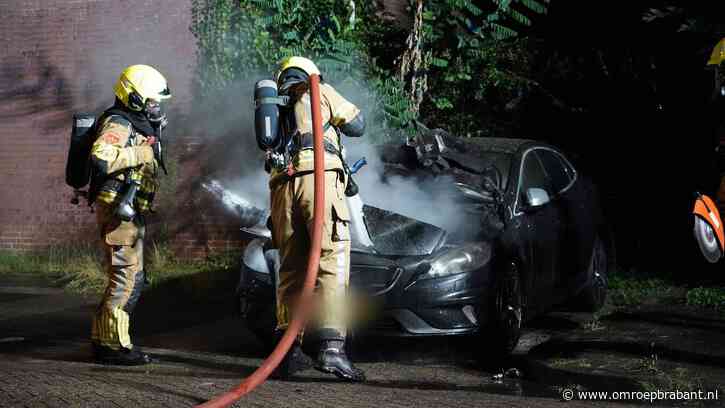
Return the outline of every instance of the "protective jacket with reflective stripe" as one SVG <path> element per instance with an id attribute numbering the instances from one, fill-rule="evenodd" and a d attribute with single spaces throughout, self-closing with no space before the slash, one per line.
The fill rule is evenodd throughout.
<path id="1" fill-rule="evenodd" d="M 104 177 L 96 200 L 111 206 L 117 205 L 121 196 L 120 191 L 127 174 L 140 183 L 135 202 L 136 210 L 143 213 L 149 210 L 158 187 L 157 179 L 158 165 L 154 157 L 153 148 L 146 143 L 147 137 L 135 130 L 129 121 L 119 115 L 113 115 L 104 119 L 99 126 L 98 137 L 91 148 L 91 156 L 97 172 Z"/>

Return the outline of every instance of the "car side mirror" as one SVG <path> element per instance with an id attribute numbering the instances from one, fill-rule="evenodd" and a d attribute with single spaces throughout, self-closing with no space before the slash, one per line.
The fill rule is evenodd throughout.
<path id="1" fill-rule="evenodd" d="M 546 190 L 539 188 L 529 188 L 526 192 L 526 200 L 528 208 L 536 208 L 545 205 L 551 201 L 550 197 L 546 191 Z"/>

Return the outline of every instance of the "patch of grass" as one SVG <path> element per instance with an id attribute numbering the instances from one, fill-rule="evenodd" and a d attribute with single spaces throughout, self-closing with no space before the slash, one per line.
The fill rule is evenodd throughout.
<path id="1" fill-rule="evenodd" d="M 61 269 L 58 273 L 59 277 L 57 281 L 62 284 L 65 289 L 72 292 L 86 294 L 99 293 L 103 291 L 106 284 L 106 280 L 100 257 L 94 251 L 79 252 L 71 257 L 63 258 L 61 262 L 55 261 L 50 263 L 50 268 L 57 268 Z"/>
<path id="2" fill-rule="evenodd" d="M 641 390 L 647 392 L 656 392 L 661 389 L 660 388 L 659 389 L 660 385 L 650 381 L 639 380 L 641 381 L 637 381 Z"/>
<path id="3" fill-rule="evenodd" d="M 7 251 L 0 251 L 0 274 L 38 278 L 54 285 L 64 286 L 73 291 L 84 293 L 98 290 L 97 280 L 100 279 L 101 262 L 93 247 L 84 245 L 70 247 L 53 247 L 44 252 L 22 253 Z"/>
<path id="4" fill-rule="evenodd" d="M 677 300 L 680 295 L 680 289 L 662 279 L 654 278 L 642 278 L 626 277 L 615 275 L 610 277 L 609 282 L 609 298 L 614 305 L 619 306 L 628 306 L 657 303 L 672 302 Z"/>
<path id="5" fill-rule="evenodd" d="M 580 384 L 568 383 L 565 385 L 555 385 L 551 387 L 550 388 L 555 391 L 558 395 L 563 395 L 561 394 L 565 391 L 569 391 L 578 392 L 588 391 L 588 389 L 582 385 Z"/>
<path id="6" fill-rule="evenodd" d="M 599 316 L 595 314 L 591 320 L 584 322 L 582 326 L 585 330 L 594 331 L 598 331 L 606 329 L 606 326 L 602 325 L 601 321 Z"/>
<path id="7" fill-rule="evenodd" d="M 657 354 L 653 353 L 648 356 L 634 359 L 630 363 L 626 365 L 626 369 L 633 372 L 651 375 L 658 375 L 662 373 L 658 365 L 659 358 L 658 358 Z"/>
<path id="8" fill-rule="evenodd" d="M 0 250 L 0 274 L 21 274 L 25 275 L 32 274 L 40 274 L 43 272 L 44 264 L 42 257 L 34 254 L 26 254 L 18 253 L 6 250 Z"/>
<path id="9" fill-rule="evenodd" d="M 702 377 L 696 375 L 687 368 L 683 367 L 672 367 L 665 364 L 660 364 L 659 358 L 656 353 L 652 353 L 650 356 L 636 360 L 633 365 L 628 368 L 632 371 L 638 372 L 647 375 L 647 379 L 639 382 L 645 391 L 650 391 L 658 389 L 679 390 L 687 391 L 703 389 L 703 381 Z"/>
<path id="10" fill-rule="evenodd" d="M 16 253 L 8 251 L 0 251 L 0 274 L 11 274 L 21 276 L 31 276 L 62 287 L 72 292 L 86 294 L 101 293 L 107 284 L 107 280 L 100 254 L 96 248 L 89 245 L 69 248 L 54 247 L 43 253 Z M 211 275 L 216 272 L 226 272 L 238 265 L 239 252 L 232 252 L 215 255 L 204 260 L 192 261 L 184 261 L 177 259 L 168 245 L 151 242 L 145 252 L 145 268 L 152 287 L 156 286 L 173 279 L 194 276 L 197 282 L 202 282 L 202 286 L 209 286 L 213 280 Z"/>
<path id="11" fill-rule="evenodd" d="M 694 374 L 686 368 L 682 367 L 677 367 L 672 370 L 658 369 L 649 372 L 652 375 L 638 381 L 639 384 L 643 391 L 671 390 L 692 391 L 696 391 L 706 389 L 703 378 Z"/>
<path id="12" fill-rule="evenodd" d="M 554 368 L 592 368 L 592 363 L 588 359 L 584 358 L 577 358 L 575 359 L 557 359 L 550 361 L 549 365 Z"/>
<path id="13" fill-rule="evenodd" d="M 566 359 L 554 359 L 549 362 L 549 366 L 556 368 L 562 368 L 568 365 L 570 360 Z"/>
<path id="14" fill-rule="evenodd" d="M 201 280 L 207 287 L 211 282 L 211 275 L 215 273 L 219 273 L 223 274 L 237 267 L 239 262 L 240 253 L 237 251 L 232 251 L 213 255 L 203 260 L 187 261 L 177 259 L 169 247 L 162 244 L 151 243 L 150 250 L 146 252 L 148 257 L 146 269 L 148 274 L 147 276 L 152 287 L 157 286 L 167 281 L 178 278 L 189 277 L 194 275 L 198 284 Z"/>
<path id="15" fill-rule="evenodd" d="M 688 305 L 712 308 L 723 310 L 725 309 L 725 288 L 719 287 L 708 288 L 702 287 L 698 287 L 689 290 L 686 294 L 686 301 Z"/>
<path id="16" fill-rule="evenodd" d="M 664 381 L 667 386 L 667 389 L 684 390 L 690 390 L 694 391 L 704 389 L 703 382 L 703 378 L 692 373 L 686 368 L 682 367 L 678 367 L 670 372 L 666 372 L 664 376 Z"/>
<path id="17" fill-rule="evenodd" d="M 645 278 L 617 275 L 612 275 L 609 280 L 609 289 L 608 304 L 616 308 L 648 304 L 682 304 L 725 311 L 725 287 L 696 287 L 689 290 L 682 286 L 677 286 L 665 280 L 658 278 Z M 593 330 L 597 327 L 595 318 L 591 326 L 585 327 Z"/>

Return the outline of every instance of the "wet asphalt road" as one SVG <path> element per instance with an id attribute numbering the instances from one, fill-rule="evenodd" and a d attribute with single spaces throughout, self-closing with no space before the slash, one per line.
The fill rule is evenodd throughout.
<path id="1" fill-rule="evenodd" d="M 115 367 L 92 364 L 87 338 L 92 314 L 98 299 L 66 294 L 59 290 L 33 287 L 0 287 L 0 407 L 62 407 L 75 406 L 120 407 L 186 407 L 201 403 L 233 387 L 260 364 L 264 356 L 261 346 L 233 314 L 233 299 L 225 296 L 179 296 L 172 293 L 148 293 L 138 307 L 133 328 L 135 342 L 157 357 L 160 362 L 142 367 Z M 313 370 L 307 371 L 293 381 L 268 381 L 235 406 L 328 407 L 474 407 L 591 406 L 592 402 L 561 400 L 561 389 L 566 388 L 616 390 L 636 389 L 637 382 L 595 361 L 610 360 L 613 353 L 629 361 L 635 361 L 626 348 L 616 349 L 617 343 L 609 340 L 597 356 L 587 354 L 590 367 L 565 366 L 562 349 L 597 354 L 596 341 L 604 342 L 602 331 L 581 332 L 576 315 L 540 319 L 523 339 L 515 357 L 482 367 L 474 359 L 469 339 L 430 339 L 426 340 L 362 339 L 354 347 L 354 358 L 366 372 L 369 380 L 364 384 L 347 384 Z M 661 336 L 650 328 L 641 329 L 641 320 L 633 324 L 620 315 L 624 323 L 616 323 L 620 340 L 638 353 L 637 344 L 649 344 L 642 334 Z M 709 325 L 701 335 L 712 343 L 725 345 L 725 330 L 712 331 Z M 493 378 L 498 371 L 512 367 L 519 368 L 524 378 Z M 699 364 L 725 362 L 725 355 L 714 353 Z M 698 344 L 692 343 L 689 359 L 697 359 Z M 625 406 L 620 402 L 597 402 L 601 406 Z"/>

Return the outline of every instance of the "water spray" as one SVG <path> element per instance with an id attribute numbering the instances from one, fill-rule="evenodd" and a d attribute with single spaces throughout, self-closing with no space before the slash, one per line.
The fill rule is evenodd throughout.
<path id="1" fill-rule="evenodd" d="M 227 407 L 232 404 L 264 382 L 277 367 L 287 353 L 300 332 L 306 321 L 313 290 L 317 277 L 321 252 L 322 224 L 324 214 L 325 202 L 324 191 L 325 169 L 319 85 L 320 81 L 319 75 L 311 74 L 309 78 L 314 141 L 314 202 L 312 235 L 305 281 L 297 307 L 298 311 L 293 318 L 282 338 L 273 351 L 265 360 L 260 367 L 233 389 L 212 400 L 197 406 L 197 408 L 216 408 Z"/>

